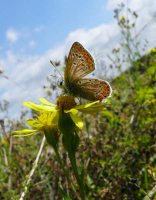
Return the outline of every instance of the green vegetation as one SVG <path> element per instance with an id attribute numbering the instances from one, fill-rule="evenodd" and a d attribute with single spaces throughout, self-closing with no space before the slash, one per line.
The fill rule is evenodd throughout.
<path id="1" fill-rule="evenodd" d="M 91 157 L 88 166 L 90 185 L 92 189 L 91 196 L 95 199 L 126 199 L 124 200 L 132 199 L 136 200 L 143 199 L 146 193 L 154 187 L 156 176 L 156 153 L 155 149 L 156 129 L 156 98 L 156 52 L 153 52 L 133 64 L 135 65 L 118 77 L 113 81 L 112 86 L 114 90 L 113 96 L 110 101 L 112 102 L 108 107 L 107 111 L 103 112 L 102 116 L 97 117 L 97 122 L 100 121 L 100 126 L 97 127 L 93 137 L 89 143 L 89 149 L 86 149 L 88 153 L 86 157 Z"/>

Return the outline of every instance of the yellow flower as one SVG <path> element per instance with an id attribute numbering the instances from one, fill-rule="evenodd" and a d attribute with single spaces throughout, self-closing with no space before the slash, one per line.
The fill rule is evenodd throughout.
<path id="1" fill-rule="evenodd" d="M 33 128 L 32 130 L 28 129 L 26 129 L 19 131 L 15 131 L 14 134 L 19 133 L 23 133 L 25 137 L 26 136 L 31 135 L 35 133 L 41 132 L 45 132 L 48 128 L 53 129 L 54 127 L 55 131 L 58 127 L 58 123 L 59 117 L 61 113 L 68 114 L 71 118 L 74 123 L 79 129 L 83 129 L 83 123 L 82 119 L 78 116 L 78 112 L 87 113 L 91 114 L 97 112 L 105 110 L 105 108 L 103 104 L 99 101 L 97 101 L 90 103 L 82 105 L 76 105 L 76 103 L 73 96 L 60 96 L 57 100 L 57 105 L 53 104 L 46 100 L 47 99 L 41 98 L 39 99 L 41 103 L 42 104 L 36 104 L 32 102 L 24 102 L 23 105 L 32 109 L 33 110 L 37 111 L 39 113 L 35 119 L 31 119 L 27 120 L 27 124 L 31 126 Z M 22 136 L 20 135 L 14 135 L 17 136 Z"/>
<path id="2" fill-rule="evenodd" d="M 14 136 L 28 136 L 32 135 L 36 133 L 44 132 L 44 131 L 49 129 L 53 130 L 55 129 L 56 131 L 57 127 L 55 123 L 56 116 L 55 115 L 55 119 L 53 113 L 47 112 L 42 112 L 33 119 L 30 119 L 26 121 L 28 125 L 32 127 L 32 129 L 25 129 L 17 131 L 14 131 Z M 16 133 L 20 133 L 20 135 L 16 135 Z"/>

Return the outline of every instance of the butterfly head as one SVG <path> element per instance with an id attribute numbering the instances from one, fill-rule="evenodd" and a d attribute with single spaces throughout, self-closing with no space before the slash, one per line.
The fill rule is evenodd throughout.
<path id="1" fill-rule="evenodd" d="M 64 83 L 64 81 L 61 77 L 61 79 L 59 79 L 57 85 L 62 88 Z"/>
<path id="2" fill-rule="evenodd" d="M 63 92 L 63 94 L 69 94 L 69 92 L 67 88 L 63 79 L 62 78 L 57 81 L 57 85 Z"/>

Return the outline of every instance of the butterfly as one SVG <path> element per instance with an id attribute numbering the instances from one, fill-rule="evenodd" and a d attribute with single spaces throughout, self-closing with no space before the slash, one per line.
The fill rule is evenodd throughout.
<path id="1" fill-rule="evenodd" d="M 68 56 L 66 60 L 66 65 L 65 69 L 64 74 L 65 89 L 69 92 L 68 93 L 76 97 L 79 97 L 92 101 L 100 100 L 101 101 L 106 98 L 110 96 L 112 91 L 111 87 L 108 82 L 107 82 L 103 80 L 91 78 L 82 78 L 84 77 L 95 70 L 95 66 L 94 61 L 92 57 L 88 51 L 78 42 L 74 42 L 71 48 Z"/>

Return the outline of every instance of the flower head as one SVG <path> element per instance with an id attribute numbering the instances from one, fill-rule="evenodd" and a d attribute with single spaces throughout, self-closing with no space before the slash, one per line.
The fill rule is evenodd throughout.
<path id="1" fill-rule="evenodd" d="M 77 105 L 74 99 L 74 97 L 70 96 L 60 96 L 57 100 L 57 104 L 55 105 L 43 98 L 39 99 L 41 103 L 42 104 L 36 104 L 32 102 L 24 102 L 23 105 L 32 109 L 38 112 L 37 116 L 33 119 L 31 119 L 27 120 L 27 124 L 32 127 L 32 130 L 28 129 L 20 130 L 22 131 L 16 131 L 13 133 L 17 136 L 22 136 L 17 134 L 21 133 L 25 136 L 31 135 L 35 133 L 41 132 L 45 132 L 46 130 L 53 129 L 59 129 L 58 124 L 60 116 L 63 114 L 63 117 L 68 114 L 77 128 L 82 129 L 83 127 L 83 123 L 82 119 L 78 116 L 78 112 L 86 113 L 90 113 L 91 114 L 105 109 L 104 105 L 99 101 L 97 101 L 90 103 L 82 105 Z M 67 127 L 70 124 L 66 124 Z"/>

